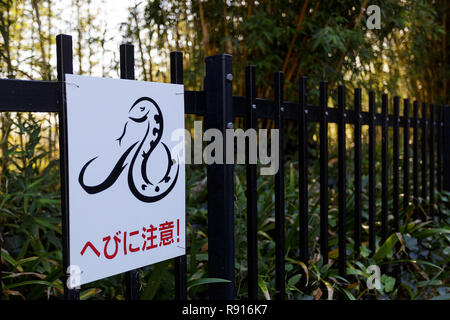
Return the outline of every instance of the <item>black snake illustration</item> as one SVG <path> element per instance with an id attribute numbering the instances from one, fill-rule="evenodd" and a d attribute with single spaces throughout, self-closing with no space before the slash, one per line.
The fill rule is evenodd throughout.
<path id="1" fill-rule="evenodd" d="M 103 191 L 112 186 L 128 165 L 128 185 L 130 190 L 136 198 L 144 202 L 155 202 L 163 198 L 170 193 L 176 183 L 179 172 L 179 167 L 178 162 L 173 159 L 169 149 L 166 144 L 160 141 L 163 133 L 164 122 L 161 110 L 156 102 L 152 99 L 148 97 L 140 97 L 132 106 L 129 111 L 129 117 L 124 126 L 122 135 L 117 140 L 120 147 L 129 126 L 135 126 L 141 131 L 145 132 L 142 138 L 136 141 L 132 140 L 130 146 L 124 151 L 111 171 L 104 181 L 94 186 L 89 186 L 84 183 L 84 176 L 89 165 L 99 157 L 97 156 L 88 161 L 82 168 L 79 175 L 79 182 L 82 188 L 89 194 L 95 194 Z M 148 173 L 148 160 L 157 147 L 162 145 L 164 149 L 164 153 L 167 158 L 167 167 L 164 175 L 161 180 L 152 182 L 149 178 Z"/>

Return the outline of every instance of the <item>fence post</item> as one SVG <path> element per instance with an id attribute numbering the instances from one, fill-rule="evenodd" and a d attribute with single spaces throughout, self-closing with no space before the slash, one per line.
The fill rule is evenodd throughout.
<path id="1" fill-rule="evenodd" d="M 218 129 L 223 135 L 223 160 L 221 164 L 214 163 L 207 166 L 208 214 L 208 263 L 209 277 L 226 279 L 232 282 L 211 284 L 209 290 L 210 299 L 232 300 L 235 296 L 234 287 L 234 258 L 235 254 L 234 241 L 234 219 L 233 196 L 233 165 L 225 162 L 227 150 L 226 145 L 226 128 L 233 128 L 232 91 L 232 56 L 224 54 L 206 57 L 205 98 L 206 105 L 205 124 L 205 129 Z"/>
<path id="2" fill-rule="evenodd" d="M 338 192 L 338 240 L 339 262 L 338 260 L 339 275 L 345 278 L 346 270 L 346 136 L 345 132 L 346 124 L 346 110 L 345 87 L 343 84 L 338 87 L 338 108 L 339 112 L 338 127 L 338 162 L 339 170 L 338 185 L 339 183 Z"/>
<path id="3" fill-rule="evenodd" d="M 250 138 L 246 143 L 246 174 L 247 188 L 246 192 L 247 200 L 247 243 L 248 279 L 248 298 L 251 300 L 258 300 L 258 254 L 257 223 L 258 218 L 257 205 L 257 165 L 250 163 L 251 156 L 250 151 L 252 148 Z M 247 66 L 245 70 L 246 83 L 245 88 L 246 106 L 246 129 L 257 130 L 256 103 L 256 95 L 255 66 Z"/>
<path id="4" fill-rule="evenodd" d="M 356 252 L 356 256 L 360 256 L 361 236 L 361 230 L 362 192 L 361 169 L 361 88 L 354 88 L 354 109 L 355 111 L 354 126 L 354 184 L 355 202 L 354 209 L 355 207 L 354 216 L 354 251 Z"/>
<path id="5" fill-rule="evenodd" d="M 369 127 L 369 166 L 368 170 L 369 190 L 369 203 L 368 214 L 369 236 L 369 248 L 371 251 L 371 255 L 375 254 L 376 248 L 376 200 L 375 180 L 376 178 L 375 171 L 376 151 L 375 146 L 376 142 L 375 129 L 375 92 L 370 90 L 369 95 L 369 119 L 368 123 Z"/>
<path id="6" fill-rule="evenodd" d="M 63 245 L 62 249 L 63 261 L 63 275 L 64 297 L 67 300 L 79 300 L 79 290 L 75 289 L 69 289 L 67 286 L 68 273 L 67 272 L 70 265 L 69 236 L 69 193 L 67 177 L 68 177 L 68 170 L 67 159 L 68 155 L 67 148 L 67 124 L 66 101 L 65 78 L 65 74 L 73 74 L 72 36 L 61 34 L 56 36 L 57 58 L 57 70 L 58 80 L 60 84 L 59 111 L 59 129 L 60 151 L 60 170 L 61 192 L 62 225 Z"/>
<path id="7" fill-rule="evenodd" d="M 427 199 L 427 142 L 427 114 L 426 110 L 428 105 L 424 102 L 422 104 L 421 118 L 422 124 L 422 135 L 421 139 L 422 155 L 421 153 L 422 161 L 422 177 L 421 181 L 422 185 L 421 190 L 422 204 L 425 213 L 425 203 Z M 424 222 L 426 219 L 426 214 L 423 214 L 422 219 Z"/>
<path id="8" fill-rule="evenodd" d="M 450 168 L 449 164 L 450 162 L 450 106 L 444 106 L 443 117 L 443 130 L 444 144 L 443 153 L 444 159 L 443 164 L 444 162 L 443 169 L 444 178 L 443 185 L 443 189 L 450 193 Z"/>
<path id="9" fill-rule="evenodd" d="M 382 171 L 381 175 L 382 185 L 382 197 L 381 220 L 381 243 L 385 242 L 388 236 L 388 214 L 389 210 L 388 191 L 389 186 L 388 185 L 389 181 L 388 176 L 388 115 L 388 95 L 383 93 L 382 98 L 382 113 L 381 117 L 382 121 L 382 145 L 381 149 L 382 153 Z"/>
<path id="10" fill-rule="evenodd" d="M 1 251 L 3 246 L 3 238 L 1 233 L 0 236 L 0 300 L 3 300 L 3 293 L 2 276 L 2 265 L 1 261 L 2 261 L 1 255 Z M 2 172 L 3 174 L 3 171 Z"/>
<path id="11" fill-rule="evenodd" d="M 175 258 L 175 300 L 187 300 L 187 290 L 186 286 L 187 282 L 187 268 L 186 255 L 182 255 L 182 256 Z M 171 83 L 178 84 L 183 84 L 183 56 L 182 52 L 170 52 L 170 57 Z"/>
<path id="12" fill-rule="evenodd" d="M 418 176 L 418 170 L 419 166 L 418 153 L 418 109 L 419 105 L 417 99 L 413 103 L 413 193 L 414 213 L 414 217 L 416 220 L 419 216 L 419 212 L 418 205 L 419 204 L 418 197 L 419 193 Z"/>
<path id="13" fill-rule="evenodd" d="M 437 189 L 440 193 L 442 190 L 442 157 L 443 129 L 443 110 L 444 106 L 439 104 L 438 109 L 437 120 L 437 129 L 436 127 L 437 133 Z M 439 213 L 440 215 L 440 211 L 439 209 Z"/>
<path id="14" fill-rule="evenodd" d="M 134 63 L 134 46 L 129 44 L 121 44 L 120 47 L 120 78 L 122 79 L 135 80 Z M 125 273 L 125 298 L 128 300 L 139 300 L 139 286 L 138 269 L 134 269 L 129 271 Z"/>
<path id="15" fill-rule="evenodd" d="M 430 191 L 429 210 L 431 219 L 434 219 L 434 200 L 435 196 L 434 195 L 435 173 L 435 151 L 434 147 L 435 143 L 435 121 L 434 117 L 435 109 L 435 105 L 430 103 L 430 111 L 429 142 L 430 140 L 429 156 L 430 178 L 430 182 L 429 193 Z"/>
<path id="16" fill-rule="evenodd" d="M 279 130 L 279 167 L 278 171 L 275 175 L 275 263 L 276 267 L 275 274 L 275 287 L 277 291 L 275 298 L 282 301 L 285 297 L 285 274 L 285 205 L 284 168 L 284 123 L 283 114 L 284 110 L 283 103 L 283 98 L 284 76 L 282 72 L 274 72 L 274 128 Z"/>
<path id="17" fill-rule="evenodd" d="M 392 232 L 398 232 L 400 223 L 399 220 L 399 124 L 400 120 L 399 115 L 399 111 L 400 97 L 394 95 L 393 104 L 393 165 L 393 214 L 394 218 Z"/>
<path id="18" fill-rule="evenodd" d="M 299 99 L 298 122 L 298 146 L 299 168 L 299 235 L 300 260 L 308 266 L 309 251 L 308 246 L 308 165 L 308 148 L 307 141 L 308 143 L 307 118 L 307 77 L 301 77 L 299 84 Z M 303 290 L 306 289 L 306 273 L 303 270 L 300 285 Z"/>
<path id="19" fill-rule="evenodd" d="M 328 83 L 324 81 L 320 81 L 320 121 L 319 127 L 320 145 L 320 251 L 323 258 L 323 265 L 328 264 L 328 212 L 329 208 L 328 203 L 328 129 L 328 113 L 327 109 L 328 99 Z"/>
<path id="20" fill-rule="evenodd" d="M 403 211 L 405 215 L 407 213 L 407 209 L 409 205 L 410 177 L 410 165 L 409 167 L 410 161 L 409 145 L 410 135 L 410 120 L 409 116 L 410 112 L 410 104 L 409 99 L 404 99 L 404 137 L 403 141 L 404 145 L 403 152 L 403 188 L 404 192 L 403 197 Z"/>

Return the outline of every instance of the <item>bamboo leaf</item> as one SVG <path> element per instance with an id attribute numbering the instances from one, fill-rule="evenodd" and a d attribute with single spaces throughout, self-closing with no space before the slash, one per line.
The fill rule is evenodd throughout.
<path id="1" fill-rule="evenodd" d="M 146 300 L 152 300 L 155 296 L 160 286 L 161 282 L 163 278 L 163 274 L 168 271 L 168 265 L 170 261 L 171 260 L 167 260 L 156 264 L 153 269 L 151 273 L 150 277 L 143 293 L 141 297 L 141 299 Z"/>
<path id="2" fill-rule="evenodd" d="M 373 258 L 377 263 L 393 252 L 395 245 L 398 241 L 399 240 L 399 236 L 395 233 L 390 236 L 386 240 L 383 244 L 374 255 Z"/>
<path id="3" fill-rule="evenodd" d="M 258 285 L 261 290 L 262 291 L 264 296 L 266 300 L 271 300 L 271 299 L 267 286 L 265 282 L 261 276 L 262 275 L 258 275 Z"/>
<path id="4" fill-rule="evenodd" d="M 50 282 L 42 280 L 28 280 L 30 281 L 25 281 L 17 283 L 15 283 L 5 286 L 8 289 L 24 286 L 33 285 L 43 285 L 48 287 L 52 287 L 60 289 L 63 289 L 62 285 L 56 282 Z"/>
<path id="5" fill-rule="evenodd" d="M 221 283 L 227 283 L 231 282 L 230 280 L 218 278 L 200 278 L 202 279 L 197 279 L 189 281 L 187 285 L 188 286 L 188 290 L 193 287 L 194 287 L 206 284 Z"/>

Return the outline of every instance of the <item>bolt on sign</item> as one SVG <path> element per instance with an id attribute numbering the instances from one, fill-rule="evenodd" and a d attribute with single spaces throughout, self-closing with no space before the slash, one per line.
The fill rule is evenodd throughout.
<path id="1" fill-rule="evenodd" d="M 184 89 L 183 85 L 81 76 L 66 74 L 66 83 L 69 213 L 69 230 L 71 287 L 80 285 L 185 254 L 185 189 L 184 150 L 184 138 L 179 134 L 184 128 Z M 172 141 L 171 136 L 176 130 L 180 141 Z"/>

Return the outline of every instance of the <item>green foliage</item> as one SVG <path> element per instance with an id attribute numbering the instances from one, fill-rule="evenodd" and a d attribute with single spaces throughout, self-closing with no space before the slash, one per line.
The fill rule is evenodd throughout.
<path id="1" fill-rule="evenodd" d="M 2 277 L 3 287 L 6 295 L 16 295 L 31 299 L 40 297 L 46 294 L 55 295 L 62 291 L 61 274 L 61 226 L 59 184 L 59 174 L 58 161 L 47 161 L 48 152 L 39 144 L 41 128 L 39 123 L 30 113 L 28 115 L 18 116 L 13 124 L 13 129 L 21 137 L 17 143 L 11 143 L 8 147 L 7 154 L 2 160 L 8 158 L 10 170 L 3 172 L 2 179 L 0 210 L 0 233 L 3 238 L 2 255 Z"/>
<path id="2" fill-rule="evenodd" d="M 344 0 L 322 1 L 318 0 L 288 1 L 271 0 L 263 1 L 194 1 L 190 2 L 174 0 L 167 4 L 161 1 L 152 1 L 130 8 L 130 16 L 136 17 L 136 12 L 145 11 L 144 17 L 126 32 L 126 38 L 132 41 L 143 41 L 138 36 L 143 32 L 161 34 L 157 46 L 160 53 L 165 55 L 171 50 L 183 51 L 185 58 L 185 84 L 191 88 L 198 88 L 204 71 L 202 63 L 206 56 L 223 52 L 233 54 L 234 89 L 237 94 L 244 94 L 244 67 L 252 64 L 257 66 L 256 81 L 259 98 L 271 98 L 271 89 L 267 84 L 272 82 L 272 73 L 280 70 L 284 71 L 286 83 L 285 97 L 289 100 L 296 100 L 299 76 L 307 75 L 314 89 L 320 79 L 331 82 L 330 90 L 334 90 L 334 84 L 345 81 L 349 89 L 359 86 L 416 98 L 420 100 L 448 101 L 448 94 L 441 90 L 450 69 L 446 60 L 448 36 L 444 32 L 446 7 L 444 1 L 429 2 L 423 0 L 393 1 L 366 1 Z M 381 10 L 381 29 L 370 30 L 365 26 L 368 16 L 365 10 L 368 5 L 378 5 Z M 317 99 L 317 90 L 313 89 L 310 96 Z M 170 38 L 168 30 L 174 34 Z"/>

